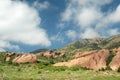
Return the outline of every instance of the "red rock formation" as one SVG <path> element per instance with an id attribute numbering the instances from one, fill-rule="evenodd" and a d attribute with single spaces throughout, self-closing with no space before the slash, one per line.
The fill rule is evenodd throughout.
<path id="1" fill-rule="evenodd" d="M 68 62 L 63 62 L 62 64 L 62 62 L 54 64 L 53 66 L 66 66 L 71 67 L 72 66 L 79 65 L 83 67 L 85 67 L 89 69 L 98 70 L 104 68 L 106 68 L 106 62 L 109 55 L 109 51 L 107 50 L 98 50 L 100 51 L 95 51 L 85 52 L 81 54 L 78 55 L 80 56 L 76 56 L 79 58 L 71 60 Z"/>
<path id="2" fill-rule="evenodd" d="M 37 56 L 43 56 L 44 53 L 42 52 L 38 53 L 34 54 Z"/>
<path id="3" fill-rule="evenodd" d="M 46 52 L 42 55 L 49 59 L 52 58 L 53 58 L 53 56 L 52 51 L 48 51 Z"/>
<path id="4" fill-rule="evenodd" d="M 115 53 L 120 52 L 120 47 L 118 48 L 113 49 L 113 53 Z"/>
<path id="5" fill-rule="evenodd" d="M 30 62 L 28 63 L 33 63 L 37 62 L 37 60 L 36 55 L 32 54 L 23 54 L 21 55 L 20 55 L 13 59 L 13 62 L 20 63 L 25 63 Z"/>
<path id="6" fill-rule="evenodd" d="M 9 53 L 6 53 L 5 61 L 10 61 L 12 55 L 13 57 L 14 53 L 10 52 L 7 52 Z"/>
<path id="7" fill-rule="evenodd" d="M 65 57 L 65 53 L 62 53 L 58 56 L 62 57 Z"/>
<path id="8" fill-rule="evenodd" d="M 13 52 L 9 52 L 5 54 L 7 55 L 5 56 L 9 56 L 9 57 L 15 54 Z"/>
<path id="9" fill-rule="evenodd" d="M 79 57 L 82 53 L 83 52 L 79 52 L 75 54 L 74 57 L 75 58 L 79 58 Z"/>
<path id="10" fill-rule="evenodd" d="M 109 65 L 112 70 L 119 70 L 120 68 L 120 52 L 117 52 L 115 56 L 113 58 Z"/>
<path id="11" fill-rule="evenodd" d="M 11 57 L 6 57 L 5 61 L 10 61 Z"/>

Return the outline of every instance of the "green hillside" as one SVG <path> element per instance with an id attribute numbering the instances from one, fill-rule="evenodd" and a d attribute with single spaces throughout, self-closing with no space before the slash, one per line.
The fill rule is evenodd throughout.
<path id="1" fill-rule="evenodd" d="M 72 53 L 80 51 L 86 51 L 93 50 L 106 49 L 110 49 L 115 48 L 120 46 L 120 35 L 115 35 L 117 36 L 113 36 L 108 38 L 101 38 L 87 39 L 83 39 L 72 43 L 66 46 L 59 49 L 57 49 L 57 51 L 62 52 L 67 52 L 65 53 L 69 52 L 73 52 Z"/>

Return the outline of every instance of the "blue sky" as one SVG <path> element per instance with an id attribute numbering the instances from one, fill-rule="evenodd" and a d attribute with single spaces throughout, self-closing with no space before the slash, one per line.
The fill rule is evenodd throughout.
<path id="1" fill-rule="evenodd" d="M 88 38 L 88 39 L 92 38 L 101 37 L 108 37 L 114 35 L 116 35 L 120 33 L 120 0 L 1 0 L 0 3 L 0 37 L 1 35 L 0 42 L 0 51 L 8 51 L 23 52 L 27 52 L 38 49 L 43 48 L 54 49 L 62 47 L 72 42 L 82 39 Z"/>

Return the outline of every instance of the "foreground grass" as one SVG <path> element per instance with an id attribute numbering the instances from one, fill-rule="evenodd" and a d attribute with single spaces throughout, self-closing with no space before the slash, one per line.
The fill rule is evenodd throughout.
<path id="1" fill-rule="evenodd" d="M 75 67 L 71 68 L 63 67 L 59 67 L 45 66 L 37 64 L 25 64 L 15 65 L 3 64 L 5 65 L 0 65 L 0 80 L 120 80 L 120 74 L 119 72 L 106 70 L 107 71 L 100 71 L 86 70 L 81 68 Z"/>

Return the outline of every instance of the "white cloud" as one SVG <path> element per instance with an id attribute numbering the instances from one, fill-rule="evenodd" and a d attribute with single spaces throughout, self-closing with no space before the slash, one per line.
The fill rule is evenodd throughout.
<path id="1" fill-rule="evenodd" d="M 67 37 L 73 40 L 75 40 L 77 37 L 77 35 L 76 31 L 72 30 L 68 30 L 66 33 Z"/>
<path id="2" fill-rule="evenodd" d="M 0 52 L 5 52 L 5 49 L 1 48 L 0 47 Z"/>
<path id="3" fill-rule="evenodd" d="M 116 12 L 115 10 L 112 14 L 111 13 L 109 17 L 111 21 L 111 22 L 116 23 L 116 22 L 120 22 L 120 5 L 118 5 L 117 10 L 116 8 Z"/>
<path id="4" fill-rule="evenodd" d="M 110 29 L 108 32 L 108 33 L 110 36 L 115 35 L 120 33 L 118 30 L 119 29 Z"/>
<path id="5" fill-rule="evenodd" d="M 47 1 L 42 2 L 44 3 L 37 2 L 39 1 L 34 1 L 34 5 L 33 3 L 34 7 L 35 7 L 40 10 L 42 10 L 47 9 L 50 5 L 51 4 Z"/>
<path id="6" fill-rule="evenodd" d="M 93 38 L 100 37 L 98 33 L 93 29 L 89 28 L 88 27 L 82 35 L 81 33 L 81 38 Z"/>
<path id="7" fill-rule="evenodd" d="M 4 41 L 0 40 L 0 49 L 3 50 L 5 50 L 1 48 L 13 49 L 18 50 L 20 49 L 18 45 L 14 45 L 9 43 L 8 41 Z"/>
<path id="8" fill-rule="evenodd" d="M 99 20 L 102 16 L 101 12 L 96 10 L 97 9 L 91 8 L 83 8 L 83 9 L 76 13 L 76 19 L 75 20 L 79 26 L 83 28 L 90 27 L 94 24 L 98 22 L 96 21 L 100 21 Z"/>
<path id="9" fill-rule="evenodd" d="M 96 26 L 96 28 L 97 28 L 110 27 L 108 25 L 114 24 L 120 22 L 120 14 L 119 16 L 120 12 L 120 5 L 118 5 L 116 9 L 116 10 L 113 11 L 108 13 L 106 17 L 105 15 L 101 20 Z"/>
<path id="10" fill-rule="evenodd" d="M 49 46 L 51 45 L 51 43 L 48 38 L 47 34 L 45 30 L 39 27 L 41 22 L 41 18 L 40 18 L 38 13 L 36 9 L 29 6 L 28 5 L 28 4 L 18 1 L 8 0 L 1 0 L 0 3 L 0 45 L 5 41 L 5 44 L 2 45 L 8 44 L 5 46 L 0 46 L 1 49 L 2 48 L 9 48 L 7 47 L 12 46 L 12 48 L 14 48 L 17 46 L 10 43 L 11 41 L 16 42 L 17 42 L 30 45 L 34 45 Z"/>
<path id="11" fill-rule="evenodd" d="M 117 6 L 116 10 L 110 11 L 108 8 L 108 10 L 103 12 L 102 9 L 104 6 L 105 5 L 109 4 L 113 2 L 113 0 L 72 0 L 68 1 L 68 2 L 67 6 L 65 10 L 61 15 L 62 15 L 61 18 L 61 22 L 67 23 L 65 24 L 70 23 L 72 23 L 79 27 L 79 29 L 77 27 L 78 30 L 80 30 L 77 36 L 81 35 L 80 38 L 92 38 L 101 36 L 104 37 L 108 35 L 113 35 L 118 34 L 119 31 L 118 30 L 119 27 L 118 27 L 115 29 L 114 27 L 112 31 L 111 30 L 111 26 L 113 26 L 115 24 L 120 22 L 120 5 Z M 109 33 L 109 31 L 114 33 L 113 34 Z M 75 29 L 77 29 L 75 28 L 73 28 Z"/>
<path id="12" fill-rule="evenodd" d="M 71 20 L 72 12 L 69 6 L 65 11 L 65 12 L 61 14 L 62 18 L 62 21 L 67 21 Z"/>
<path id="13" fill-rule="evenodd" d="M 59 37 L 55 35 L 56 36 L 52 36 L 51 39 L 53 42 L 57 42 L 64 43 L 64 38 L 61 36 L 59 36 Z"/>
<path id="14" fill-rule="evenodd" d="M 100 6 L 111 3 L 113 0 L 70 0 L 70 4 L 74 4 L 75 6 L 77 5 L 79 5 L 79 6 L 87 6 L 88 7 L 88 6 Z M 75 4 L 77 4 L 75 5 Z"/>
<path id="15" fill-rule="evenodd" d="M 53 42 L 59 42 L 64 43 L 64 36 L 63 38 L 64 34 L 62 31 L 62 34 L 60 30 L 57 34 L 52 36 L 51 39 Z"/>

